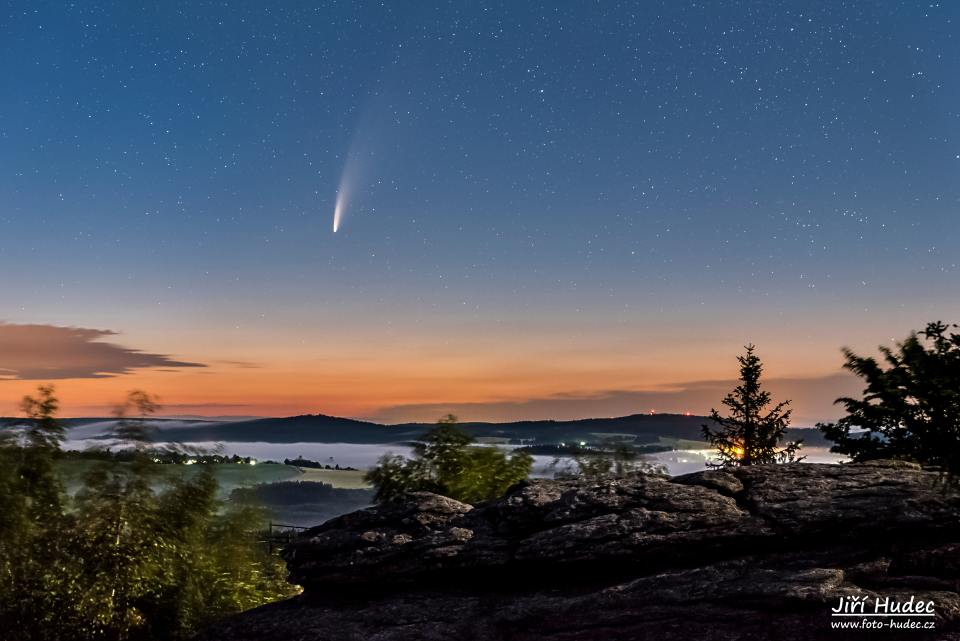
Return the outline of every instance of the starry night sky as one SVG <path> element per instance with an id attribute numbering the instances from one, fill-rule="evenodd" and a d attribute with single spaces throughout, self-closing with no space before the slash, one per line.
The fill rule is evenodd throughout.
<path id="1" fill-rule="evenodd" d="M 648 410 L 707 412 L 736 370 L 734 355 L 753 340 L 779 393 L 797 398 L 800 419 L 821 419 L 850 382 L 838 376 L 842 344 L 867 352 L 936 318 L 960 322 L 960 4 L 907 2 L 670 2 L 163 2 L 140 8 L 129 2 L 15 2 L 0 14 L 0 258 L 3 262 L 0 372 L 0 414 L 11 413 L 20 395 L 41 380 L 55 380 L 73 413 L 94 413 L 131 386 L 158 391 L 172 413 L 231 414 L 332 413 L 395 420 L 432 417 L 450 408 L 469 418 L 562 417 Z M 330 229 L 338 189 L 347 195 L 340 232 Z"/>

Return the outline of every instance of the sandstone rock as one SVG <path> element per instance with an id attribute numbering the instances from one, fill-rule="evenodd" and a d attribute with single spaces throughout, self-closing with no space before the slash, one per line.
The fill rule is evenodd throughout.
<path id="1" fill-rule="evenodd" d="M 206 632 L 205 640 L 446 639 L 573 640 L 586 639 L 742 639 L 951 638 L 960 627 L 960 492 L 944 487 L 938 474 L 903 462 L 840 465 L 796 464 L 701 472 L 674 478 L 642 474 L 599 482 L 535 480 L 519 484 L 500 500 L 474 507 L 431 494 L 414 494 L 399 502 L 345 515 L 304 533 L 284 552 L 293 580 L 306 588 L 301 597 L 241 614 Z M 844 597 L 934 600 L 936 630 L 831 630 L 830 610 Z"/>

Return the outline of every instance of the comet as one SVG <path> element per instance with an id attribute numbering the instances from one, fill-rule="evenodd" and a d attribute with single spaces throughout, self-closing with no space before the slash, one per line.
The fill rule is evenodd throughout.
<path id="1" fill-rule="evenodd" d="M 359 163 L 356 141 L 351 148 L 342 172 L 337 192 L 333 217 L 333 232 L 336 233 L 340 228 L 343 221 L 350 196 L 356 192 L 355 187 L 358 179 Z"/>
<path id="2" fill-rule="evenodd" d="M 333 233 L 337 232 L 339 228 L 346 203 L 346 189 L 342 184 L 341 187 L 338 191 L 335 206 L 333 220 Z"/>
<path id="3" fill-rule="evenodd" d="M 370 157 L 372 154 L 370 136 L 363 133 L 367 130 L 362 127 L 354 135 L 346 155 L 336 194 L 333 216 L 333 233 L 337 233 L 342 226 L 348 205 L 356 207 L 358 196 L 362 196 L 366 178 L 369 172 Z"/>

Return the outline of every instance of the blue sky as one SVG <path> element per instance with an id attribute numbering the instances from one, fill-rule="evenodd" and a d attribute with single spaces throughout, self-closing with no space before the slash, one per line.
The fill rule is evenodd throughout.
<path id="1" fill-rule="evenodd" d="M 15 3 L 0 16 L 0 86 L 0 256 L 13 275 L 0 283 L 6 322 L 117 331 L 124 345 L 188 362 L 256 362 L 261 376 L 314 380 L 323 361 L 351 375 L 315 383 L 339 391 L 257 400 L 270 413 L 314 407 L 361 415 L 399 404 L 520 402 L 557 394 L 593 394 L 723 378 L 743 342 L 757 341 L 775 377 L 818 377 L 835 375 L 842 343 L 867 350 L 934 319 L 957 320 L 960 166 L 957 7 L 951 3 L 753 2 L 540 3 L 186 2 L 137 7 L 129 3 Z M 172 373 L 160 382 L 148 367 L 120 382 L 160 386 L 174 402 L 198 383 Z M 382 379 L 422 371 L 422 392 L 381 393 Z M 213 406 L 240 373 L 216 366 L 205 380 Z M 488 373 L 507 369 L 529 371 L 508 389 L 488 385 Z M 350 191 L 341 232 L 331 233 L 334 201 L 343 187 Z M 108 384 L 103 391 L 77 390 L 90 406 L 116 391 Z M 628 355 L 639 362 L 635 376 L 615 361 Z M 499 349 L 472 348 L 480 336 L 490 336 Z M 686 341 L 672 355 L 660 343 Z"/>

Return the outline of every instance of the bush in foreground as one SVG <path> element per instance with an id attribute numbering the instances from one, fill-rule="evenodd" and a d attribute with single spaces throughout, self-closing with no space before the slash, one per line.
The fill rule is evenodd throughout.
<path id="1" fill-rule="evenodd" d="M 376 488 L 375 500 L 381 502 L 391 500 L 408 492 L 429 491 L 468 503 L 476 503 L 502 496 L 508 488 L 528 476 L 534 459 L 529 454 L 516 452 L 509 454 L 496 447 L 477 446 L 473 438 L 458 426 L 456 417 L 448 414 L 414 446 L 414 456 L 411 460 L 398 456 L 384 456 L 376 467 L 369 471 L 364 478 Z"/>
<path id="2" fill-rule="evenodd" d="M 923 331 L 912 333 L 892 349 L 881 345 L 882 360 L 859 356 L 849 349 L 844 349 L 846 360 L 844 367 L 864 380 L 865 386 L 861 398 L 844 397 L 837 400 L 846 409 L 847 415 L 835 422 L 818 425 L 828 439 L 835 441 L 832 451 L 850 456 L 855 461 L 885 458 L 903 459 L 943 468 L 956 479 L 960 473 L 960 333 L 951 331 L 959 326 L 932 321 Z"/>
<path id="3" fill-rule="evenodd" d="M 251 503 L 232 502 L 225 506 L 217 500 L 217 484 L 210 466 L 189 480 L 166 477 L 150 456 L 148 415 L 157 407 L 150 396 L 134 392 L 117 414 L 116 442 L 132 451 L 130 462 L 103 460 L 93 467 L 73 500 L 67 496 L 55 467 L 63 437 L 52 387 L 40 387 L 37 398 L 27 397 L 22 405 L 28 417 L 24 433 L 5 430 L 0 441 L 0 636 L 7 641 L 77 640 L 162 641 L 188 638 L 200 627 L 223 615 L 247 609 L 289 595 L 294 588 L 286 583 L 283 565 L 256 541 L 263 513 Z"/>

